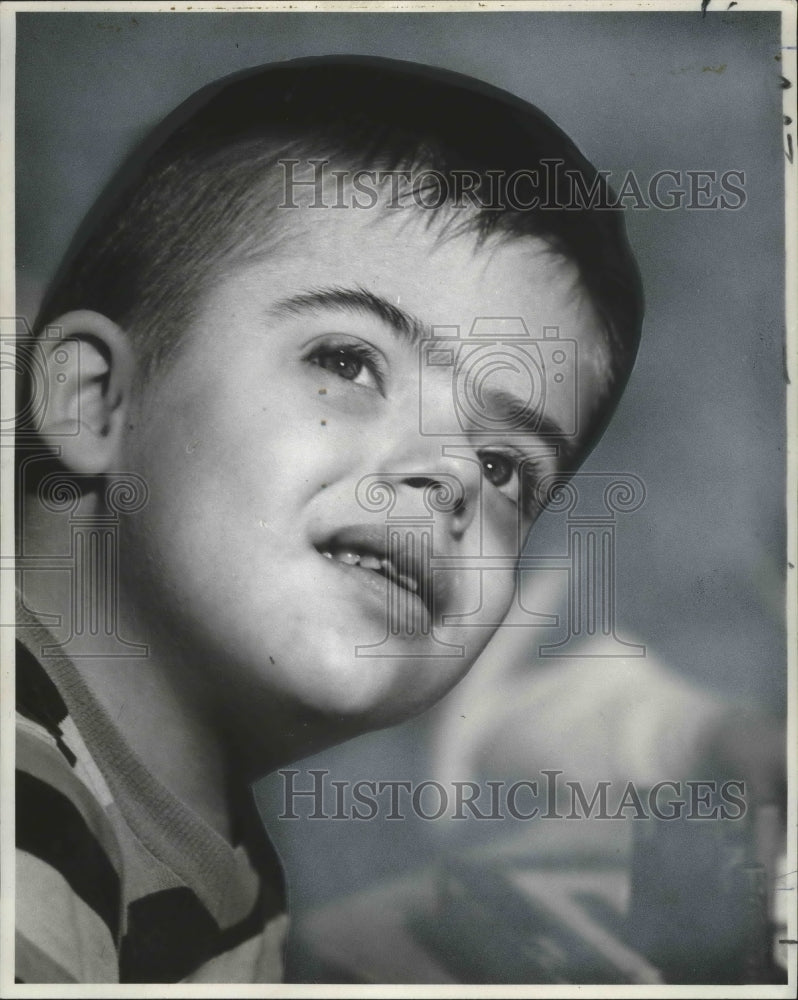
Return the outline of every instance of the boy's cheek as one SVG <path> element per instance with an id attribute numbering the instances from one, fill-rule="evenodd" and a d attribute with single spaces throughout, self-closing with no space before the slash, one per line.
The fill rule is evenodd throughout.
<path id="1" fill-rule="evenodd" d="M 470 550 L 486 557 L 498 557 L 504 560 L 516 560 L 523 550 L 531 525 L 529 518 L 525 516 L 519 506 L 500 495 L 487 484 L 483 484 L 479 507 L 481 516 L 475 518 L 470 530 L 471 538 L 468 542 Z"/>

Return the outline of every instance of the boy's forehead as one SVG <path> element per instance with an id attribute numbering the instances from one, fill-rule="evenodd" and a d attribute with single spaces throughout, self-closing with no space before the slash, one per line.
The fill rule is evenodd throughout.
<path id="1" fill-rule="evenodd" d="M 457 316 L 482 303 L 470 320 L 492 307 L 494 317 L 517 315 L 522 305 L 528 310 L 564 311 L 585 296 L 576 265 L 551 249 L 544 239 L 531 235 L 511 236 L 500 231 L 481 237 L 475 209 L 447 205 L 438 210 L 428 210 L 413 204 L 396 204 L 386 196 L 377 205 L 361 208 L 349 204 L 323 205 L 310 198 L 295 206 L 280 206 L 277 238 L 266 251 L 287 279 L 293 270 L 307 284 L 322 274 L 334 275 L 345 284 L 371 279 L 380 286 L 374 290 L 386 293 L 393 288 L 407 296 L 416 285 L 418 303 L 447 303 L 447 314 L 421 317 L 428 323 L 457 323 Z"/>
<path id="2" fill-rule="evenodd" d="M 313 202 L 282 211 L 282 236 L 271 255 L 271 267 L 281 296 L 302 294 L 320 289 L 362 289 L 404 310 L 431 336 L 438 328 L 457 327 L 464 336 L 475 324 L 490 320 L 497 336 L 514 335 L 518 318 L 524 322 L 531 338 L 544 338 L 544 330 L 559 329 L 563 335 L 583 338 L 586 355 L 598 373 L 608 377 L 610 360 L 606 334 L 582 281 L 576 264 L 559 254 L 542 237 L 495 232 L 481 239 L 473 209 L 451 207 L 436 212 L 383 201 L 372 209 L 313 207 Z"/>
<path id="3" fill-rule="evenodd" d="M 429 254 L 440 244 L 453 241 L 463 255 L 472 255 L 479 249 L 478 210 L 468 203 L 423 201 L 423 181 L 416 182 L 411 171 L 367 171 L 340 167 L 322 172 L 317 183 L 287 181 L 284 166 L 282 182 L 269 193 L 279 197 L 277 231 L 285 237 L 314 242 L 324 241 L 332 243 L 349 235 L 363 242 L 364 254 L 373 246 L 383 243 L 385 239 L 411 242 Z M 500 241 L 488 239 L 489 245 Z"/>
<path id="4" fill-rule="evenodd" d="M 416 207 L 322 208 L 310 201 L 283 211 L 280 237 L 243 275 L 244 284 L 233 281 L 228 305 L 245 290 L 244 301 L 255 298 L 269 321 L 296 323 L 297 337 L 312 327 L 369 338 L 376 327 L 397 335 L 403 345 L 429 354 L 431 378 L 461 378 L 463 394 L 481 391 L 473 365 L 465 371 L 476 350 L 485 361 L 478 376 L 489 370 L 492 385 L 501 387 L 509 398 L 496 407 L 496 426 L 525 422 L 515 413 L 513 399 L 525 402 L 532 391 L 547 391 L 554 420 L 569 429 L 568 417 L 576 405 L 588 421 L 609 387 L 609 352 L 603 327 L 583 287 L 576 265 L 559 255 L 540 237 L 491 235 L 482 241 L 463 213 L 425 213 Z M 535 385 L 529 374 L 547 366 Z M 434 353 L 436 340 L 446 342 L 443 352 Z M 564 357 L 562 374 L 551 367 Z M 563 414 L 559 414 L 555 398 L 562 397 Z M 568 386 L 555 383 L 554 378 L 570 380 Z"/>

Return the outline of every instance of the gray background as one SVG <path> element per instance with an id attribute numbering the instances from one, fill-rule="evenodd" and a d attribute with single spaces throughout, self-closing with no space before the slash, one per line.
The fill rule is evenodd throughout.
<path id="1" fill-rule="evenodd" d="M 204 83 L 249 65 L 307 55 L 356 52 L 410 59 L 469 73 L 533 101 L 565 129 L 595 164 L 621 178 L 631 168 L 644 180 L 659 170 L 744 170 L 748 202 L 743 211 L 635 211 L 627 214 L 630 233 L 642 267 L 648 302 L 643 345 L 637 367 L 616 419 L 591 458 L 587 468 L 632 471 L 646 483 L 647 505 L 618 528 L 618 602 L 620 622 L 670 666 L 705 687 L 779 712 L 784 702 L 786 669 L 784 632 L 785 460 L 783 329 L 783 153 L 779 23 L 777 14 L 711 11 L 705 19 L 695 13 L 281 14 L 154 14 L 106 13 L 22 14 L 17 17 L 17 220 L 18 312 L 32 318 L 40 297 L 79 221 L 122 156 L 166 113 Z M 423 853 L 423 835 L 411 824 L 320 824 L 301 823 L 277 838 L 288 865 L 292 891 L 300 908 L 400 869 Z M 323 760 L 339 778 L 354 775 L 404 777 L 422 772 L 429 718 L 353 742 Z M 543 552 L 561 550 L 561 525 L 545 515 L 536 530 L 532 548 Z M 336 863 L 315 864 L 317 850 L 336 856 Z M 261 789 L 267 807 L 271 785 Z"/>

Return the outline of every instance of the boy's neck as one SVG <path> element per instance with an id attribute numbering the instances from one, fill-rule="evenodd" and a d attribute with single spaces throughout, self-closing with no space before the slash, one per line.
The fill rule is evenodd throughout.
<path id="1" fill-rule="evenodd" d="M 217 832 L 229 840 L 232 832 L 227 753 L 221 738 L 207 722 L 189 689 L 179 692 L 171 679 L 173 673 L 155 644 L 147 642 L 146 655 L 124 656 L 124 647 L 120 647 L 121 655 L 97 656 L 75 655 L 68 642 L 64 651 L 98 703 L 116 727 L 127 745 L 151 774 Z M 54 630 L 59 641 L 67 642 L 71 624 L 80 619 L 87 623 L 96 611 L 96 595 L 83 588 L 76 597 L 71 574 L 58 568 L 19 572 L 19 588 L 23 602 L 32 612 L 60 618 L 63 628 Z M 70 552 L 70 538 L 61 519 L 31 508 L 26 509 L 25 561 L 46 557 L 51 561 L 54 553 Z M 116 634 L 127 637 L 140 634 L 121 602 Z"/>

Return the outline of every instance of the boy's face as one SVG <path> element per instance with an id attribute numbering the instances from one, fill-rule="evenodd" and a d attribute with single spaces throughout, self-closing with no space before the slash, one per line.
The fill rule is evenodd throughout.
<path id="1" fill-rule="evenodd" d="M 573 443 L 585 435 L 607 382 L 607 351 L 595 316 L 571 266 L 533 239 L 490 240 L 479 249 L 472 234 L 446 239 L 418 210 L 374 211 L 288 209 L 285 235 L 269 253 L 229 270 L 209 291 L 175 361 L 150 390 L 128 433 L 126 462 L 148 480 L 151 499 L 125 539 L 126 600 L 137 608 L 133 619 L 166 655 L 178 648 L 196 672 L 198 685 L 250 730 L 278 704 L 307 722 L 330 721 L 346 735 L 398 721 L 433 703 L 464 675 L 507 612 L 516 587 L 513 563 L 536 511 L 525 512 L 519 483 L 558 469 L 555 439 L 520 429 L 510 396 L 528 404 L 543 359 L 546 419 Z M 538 350 L 544 327 L 558 327 L 568 353 L 563 380 L 553 377 L 551 343 Z M 476 318 L 493 318 L 477 330 L 496 337 L 468 374 L 469 334 Z M 442 326 L 450 339 L 431 357 L 423 342 Z M 502 351 L 518 331 L 517 316 L 525 321 L 529 336 Z M 464 348 L 452 351 L 457 326 Z"/>

